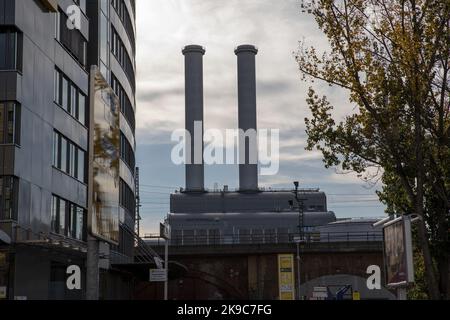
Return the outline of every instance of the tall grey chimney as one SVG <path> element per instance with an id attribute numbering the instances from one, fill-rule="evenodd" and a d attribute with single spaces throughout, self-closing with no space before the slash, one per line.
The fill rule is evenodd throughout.
<path id="1" fill-rule="evenodd" d="M 256 91 L 256 70 L 255 62 L 258 51 L 256 47 L 251 45 L 241 45 L 236 48 L 235 53 L 237 55 L 238 67 L 238 106 L 239 128 L 245 132 L 253 129 L 256 133 L 257 127 Z M 240 163 L 239 167 L 240 191 L 258 191 L 258 167 L 257 163 L 258 147 L 256 141 L 251 141 L 240 135 L 239 142 L 240 150 L 244 150 L 245 145 L 245 163 Z M 253 155 L 253 159 L 257 161 L 251 161 L 251 155 Z"/>
<path id="2" fill-rule="evenodd" d="M 205 49 L 201 46 L 197 45 L 189 45 L 184 48 L 182 52 L 185 57 L 185 113 L 186 129 L 190 134 L 191 137 L 190 146 L 187 138 L 186 153 L 187 158 L 186 171 L 186 191 L 191 192 L 204 192 L 204 170 L 203 153 L 204 149 L 203 136 L 204 131 L 203 118 L 204 120 L 203 111 L 204 104 L 203 87 L 203 57 L 205 53 Z"/>

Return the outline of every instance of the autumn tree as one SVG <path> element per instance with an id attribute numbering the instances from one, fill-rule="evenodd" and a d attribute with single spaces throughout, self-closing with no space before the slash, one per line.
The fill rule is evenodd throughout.
<path id="1" fill-rule="evenodd" d="M 422 253 L 425 278 L 429 297 L 433 299 L 445 298 L 448 293 L 448 273 L 449 245 L 448 238 L 450 197 L 450 0 L 315 0 L 303 4 L 304 10 L 313 16 L 320 29 L 328 39 L 330 49 L 323 53 L 303 42 L 295 58 L 305 81 L 320 80 L 332 86 L 337 86 L 348 92 L 349 102 L 345 108 L 346 118 L 338 122 L 333 115 L 335 108 L 326 97 L 316 92 L 317 88 L 310 87 L 307 102 L 312 114 L 310 118 L 305 119 L 308 137 L 308 150 L 321 150 L 326 167 L 338 166 L 368 177 L 369 173 L 377 172 L 384 183 L 380 197 L 388 206 L 388 213 L 405 214 L 415 213 L 422 218 L 417 231 L 418 247 Z"/>

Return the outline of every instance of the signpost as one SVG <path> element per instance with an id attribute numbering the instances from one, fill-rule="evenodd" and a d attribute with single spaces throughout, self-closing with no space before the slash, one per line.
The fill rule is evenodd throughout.
<path id="1" fill-rule="evenodd" d="M 302 241 L 304 240 L 300 237 L 295 237 L 294 240 L 295 244 L 296 242 L 297 254 L 297 290 L 298 300 L 300 300 L 302 299 L 301 294 L 301 269 L 300 271 L 301 266 L 300 247 L 300 243 L 304 242 Z"/>
<path id="2" fill-rule="evenodd" d="M 164 300 L 168 300 L 168 279 L 169 281 L 168 273 L 169 263 L 168 256 L 170 236 L 170 227 L 168 222 L 166 219 L 165 223 L 160 223 L 160 231 L 159 235 L 155 235 L 146 237 L 147 238 L 160 239 L 164 239 L 165 243 L 165 249 L 164 266 L 163 264 L 163 260 L 156 256 L 154 259 L 157 269 L 150 269 L 150 277 L 149 282 L 164 282 Z"/>
<path id="3" fill-rule="evenodd" d="M 164 239 L 165 241 L 165 261 L 164 265 L 165 269 L 164 270 L 165 274 L 164 289 L 164 300 L 168 301 L 168 267 L 169 269 L 168 262 L 168 252 L 169 248 L 170 232 L 170 228 L 167 220 L 164 224 L 160 223 L 160 237 Z"/>
<path id="4" fill-rule="evenodd" d="M 312 300 L 327 300 L 328 298 L 328 288 L 326 287 L 314 287 Z"/>

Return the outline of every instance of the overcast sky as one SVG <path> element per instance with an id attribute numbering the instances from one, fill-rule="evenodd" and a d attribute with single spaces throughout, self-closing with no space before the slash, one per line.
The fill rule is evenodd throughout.
<path id="1" fill-rule="evenodd" d="M 310 114 L 305 99 L 309 84 L 302 82 L 293 54 L 300 39 L 322 50 L 326 50 L 327 42 L 311 17 L 301 12 L 299 0 L 137 0 L 137 88 L 137 162 L 141 172 L 142 223 L 144 232 L 154 232 L 169 210 L 169 193 L 177 188 L 184 186 L 184 168 L 173 165 L 170 156 L 174 143 L 170 141 L 172 131 L 184 128 L 184 60 L 181 53 L 182 47 L 188 44 L 198 44 L 207 48 L 204 60 L 205 128 L 224 129 L 237 127 L 237 66 L 234 48 L 241 44 L 252 44 L 258 47 L 257 67 L 258 128 L 280 129 L 281 167 L 278 175 L 259 178 L 261 186 L 292 187 L 292 181 L 299 180 L 302 187 L 319 188 L 327 192 L 330 210 L 334 210 L 338 217 L 378 217 L 383 215 L 384 209 L 376 200 L 375 189 L 371 189 L 355 176 L 339 174 L 333 169 L 325 170 L 319 153 L 304 151 L 306 140 L 304 118 Z M 212 166 L 206 168 L 206 186 L 210 187 L 228 185 L 232 188 L 238 186 L 238 171 L 236 166 Z M 336 116 L 341 117 L 352 111 L 345 92 L 319 83 L 315 83 L 337 108 Z"/>

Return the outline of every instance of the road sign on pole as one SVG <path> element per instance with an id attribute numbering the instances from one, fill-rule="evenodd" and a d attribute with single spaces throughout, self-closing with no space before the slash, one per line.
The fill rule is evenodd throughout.
<path id="1" fill-rule="evenodd" d="M 166 223 L 160 223 L 160 236 L 162 239 L 169 240 L 170 238 L 170 229 L 168 224 Z"/>
<path id="2" fill-rule="evenodd" d="M 167 280 L 167 273 L 166 269 L 150 269 L 150 282 L 166 282 Z"/>

